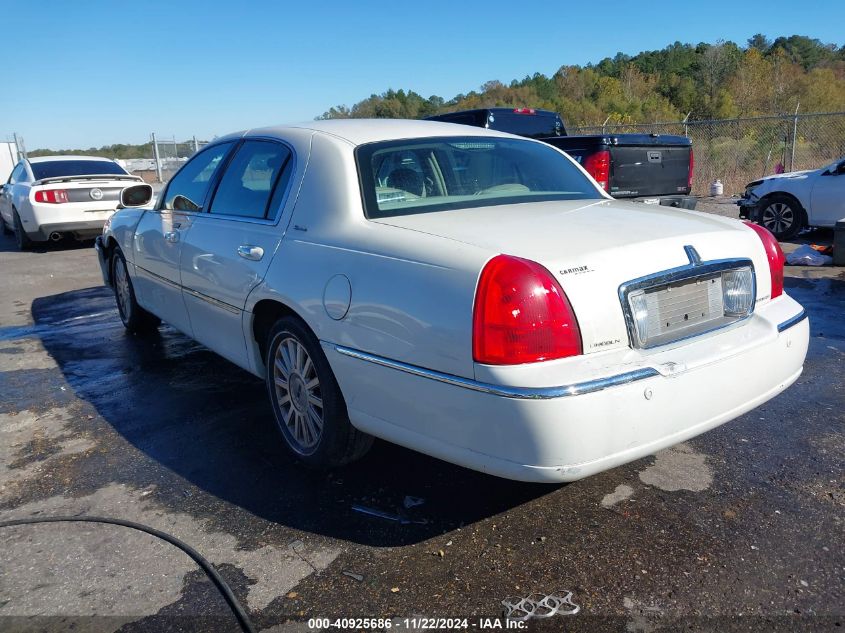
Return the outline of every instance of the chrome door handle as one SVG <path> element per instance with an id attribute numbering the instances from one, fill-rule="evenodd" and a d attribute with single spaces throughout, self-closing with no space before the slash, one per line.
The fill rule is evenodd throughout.
<path id="1" fill-rule="evenodd" d="M 264 254 L 264 249 L 260 247 L 251 245 L 240 245 L 237 249 L 238 255 L 246 259 L 256 261 L 261 260 Z"/>
<path id="2" fill-rule="evenodd" d="M 164 233 L 164 239 L 169 242 L 173 243 L 177 243 L 179 240 L 179 235 L 178 231 L 169 231 Z"/>

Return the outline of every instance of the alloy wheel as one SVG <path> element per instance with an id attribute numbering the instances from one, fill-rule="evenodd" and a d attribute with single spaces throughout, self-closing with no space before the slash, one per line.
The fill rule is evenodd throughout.
<path id="1" fill-rule="evenodd" d="M 287 336 L 281 341 L 276 349 L 273 361 L 273 379 L 277 406 L 288 437 L 293 449 L 302 454 L 309 454 L 316 449 L 322 436 L 324 424 L 322 394 L 316 369 L 305 347 L 295 337 Z"/>
<path id="2" fill-rule="evenodd" d="M 788 204 L 781 202 L 773 202 L 764 209 L 762 216 L 762 225 L 776 235 L 783 235 L 792 227 L 795 221 L 795 215 L 793 210 Z"/>
<path id="3" fill-rule="evenodd" d="M 114 273 L 115 292 L 120 313 L 123 320 L 126 321 L 130 318 L 131 306 L 131 290 L 125 264 L 119 260 L 116 263 Z"/>

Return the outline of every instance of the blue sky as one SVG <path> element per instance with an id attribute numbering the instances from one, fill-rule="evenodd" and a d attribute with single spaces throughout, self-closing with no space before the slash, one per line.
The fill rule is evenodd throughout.
<path id="1" fill-rule="evenodd" d="M 27 148 L 83 148 L 121 142 L 141 143 L 154 131 L 163 136 L 208 138 L 242 128 L 311 119 L 337 104 L 350 104 L 390 88 L 411 89 L 427 97 L 435 93 L 448 99 L 494 78 L 506 82 L 536 72 L 552 74 L 562 65 L 596 62 L 619 51 L 631 54 L 662 47 L 676 40 L 693 43 L 723 39 L 743 43 L 757 31 L 771 38 L 799 33 L 840 45 L 845 44 L 845 3 L 838 1 L 796 3 L 784 1 L 731 0 L 555 2 L 429 0 L 414 3 L 398 1 L 288 2 L 213 0 L 198 1 L 42 0 L 33 12 L 29 3 L 4 0 L 0 18 L 5 64 L 0 99 L 0 140 L 16 132 L 25 137 Z"/>

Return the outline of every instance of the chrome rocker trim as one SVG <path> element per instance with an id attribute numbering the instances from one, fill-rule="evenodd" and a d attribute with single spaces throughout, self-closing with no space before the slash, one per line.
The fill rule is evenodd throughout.
<path id="1" fill-rule="evenodd" d="M 334 349 L 340 354 L 421 377 L 483 393 L 509 398 L 540 400 L 560 398 L 591 393 L 660 375 L 655 368 L 645 367 L 631 371 L 606 377 L 560 386 L 537 388 L 529 388 L 511 387 L 481 382 L 412 365 L 338 345 L 333 345 Z"/>
<path id="2" fill-rule="evenodd" d="M 780 333 L 792 327 L 807 318 L 806 310 L 802 309 L 801 312 L 789 319 L 779 324 L 777 327 L 778 332 Z"/>

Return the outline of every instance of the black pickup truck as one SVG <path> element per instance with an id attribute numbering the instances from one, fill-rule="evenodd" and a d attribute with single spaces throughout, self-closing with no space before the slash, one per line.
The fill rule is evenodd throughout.
<path id="1" fill-rule="evenodd" d="M 551 111 L 525 108 L 489 108 L 454 112 L 427 117 L 427 119 L 488 128 L 537 139 L 559 148 L 579 162 L 611 196 L 618 198 L 690 209 L 695 209 L 696 199 L 691 193 L 694 157 L 690 139 L 684 136 L 648 134 L 605 134 L 568 136 L 560 114 Z"/>

